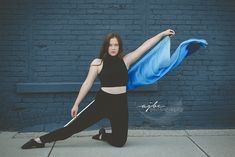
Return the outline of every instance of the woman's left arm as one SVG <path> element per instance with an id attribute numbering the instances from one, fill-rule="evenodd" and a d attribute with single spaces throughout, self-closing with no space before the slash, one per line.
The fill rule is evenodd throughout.
<path id="1" fill-rule="evenodd" d="M 170 36 L 174 35 L 176 33 L 173 30 L 169 29 L 167 30 L 162 32 L 149 39 L 145 41 L 142 45 L 132 52 L 131 52 L 126 55 L 125 55 L 123 59 L 127 67 L 128 70 L 130 66 L 134 63 L 148 50 L 158 42 L 164 37 L 169 35 Z"/>

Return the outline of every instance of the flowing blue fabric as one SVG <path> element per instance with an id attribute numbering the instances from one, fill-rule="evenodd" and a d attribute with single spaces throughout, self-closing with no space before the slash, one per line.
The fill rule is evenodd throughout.
<path id="1" fill-rule="evenodd" d="M 183 60 L 185 58 L 190 55 L 196 51 L 201 47 L 206 47 L 208 44 L 206 40 L 202 39 L 196 39 L 192 38 L 185 41 L 180 44 L 174 53 L 170 57 L 170 37 L 166 36 L 158 43 L 141 57 L 128 71 L 128 80 L 127 91 L 132 90 L 138 87 L 149 85 L 154 83 L 161 78 L 170 71 L 179 65 Z"/>

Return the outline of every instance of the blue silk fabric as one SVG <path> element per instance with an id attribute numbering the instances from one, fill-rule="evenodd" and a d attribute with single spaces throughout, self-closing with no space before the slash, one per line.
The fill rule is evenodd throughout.
<path id="1" fill-rule="evenodd" d="M 145 55 L 140 58 L 134 65 L 129 68 L 128 73 L 128 81 L 127 90 L 129 91 L 142 86 L 149 85 L 154 83 L 179 65 L 186 57 L 190 55 L 196 51 L 201 47 L 206 47 L 208 44 L 206 40 L 202 39 L 198 39 L 192 38 L 185 41 L 181 43 L 172 55 L 171 56 L 170 49 L 170 37 L 166 36 L 152 48 L 145 53 Z"/>

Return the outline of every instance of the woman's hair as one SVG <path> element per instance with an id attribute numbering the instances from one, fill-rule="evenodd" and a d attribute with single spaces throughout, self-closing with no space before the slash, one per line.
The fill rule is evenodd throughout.
<path id="1" fill-rule="evenodd" d="M 110 41 L 112 38 L 116 38 L 118 42 L 119 46 L 118 57 L 123 58 L 124 54 L 123 53 L 123 47 L 122 40 L 119 34 L 117 33 L 115 33 L 111 32 L 113 33 L 108 33 L 105 37 L 101 48 L 100 51 L 100 53 L 99 58 L 103 60 L 106 56 L 108 52 Z"/>

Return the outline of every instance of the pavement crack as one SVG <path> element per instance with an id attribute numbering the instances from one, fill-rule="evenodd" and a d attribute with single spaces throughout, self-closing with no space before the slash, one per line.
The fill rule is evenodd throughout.
<path id="1" fill-rule="evenodd" d="M 50 156 L 53 149 L 55 145 L 56 141 L 55 140 L 47 156 L 48 157 Z"/>
<path id="2" fill-rule="evenodd" d="M 210 155 L 199 146 L 189 135 L 185 136 L 198 147 L 207 157 L 210 157 Z"/>
<path id="3" fill-rule="evenodd" d="M 20 132 L 16 132 L 11 138 L 12 139 L 16 138 L 16 137 L 19 133 Z"/>

